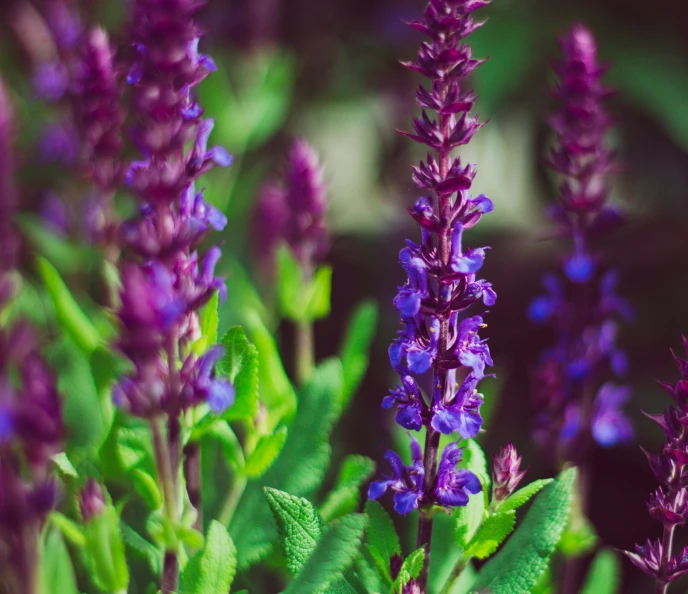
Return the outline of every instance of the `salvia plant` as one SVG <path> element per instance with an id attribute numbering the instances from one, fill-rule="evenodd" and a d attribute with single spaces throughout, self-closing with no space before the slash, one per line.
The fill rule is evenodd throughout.
<path id="1" fill-rule="evenodd" d="M 203 0 L 132 0 L 126 3 L 39 0 L 15 3 L 9 28 L 26 55 L 26 72 L 0 78 L 0 594 L 231 594 L 497 594 L 618 592 L 619 563 L 612 549 L 597 549 L 585 577 L 587 561 L 599 541 L 589 519 L 590 465 L 594 449 L 632 442 L 634 429 L 624 411 L 631 389 L 620 382 L 629 364 L 616 343 L 619 322 L 631 319 L 631 307 L 616 291 L 618 279 L 601 242 L 623 219 L 610 200 L 610 175 L 619 169 L 609 141 L 608 89 L 592 32 L 578 24 L 560 39 L 564 57 L 555 64 L 557 111 L 547 119 L 555 135 L 545 160 L 558 184 L 558 203 L 549 209 L 554 237 L 567 243 L 560 271 L 544 276 L 545 294 L 531 302 L 529 318 L 550 328 L 553 342 L 533 367 L 534 439 L 542 458 L 556 467 L 557 477 L 524 481 L 532 455 L 527 444 L 516 449 L 517 433 L 494 436 L 501 445 L 489 460 L 484 450 L 499 371 L 488 346 L 488 308 L 498 307 L 495 287 L 481 275 L 489 247 L 479 247 L 482 217 L 496 210 L 493 200 L 473 189 L 477 171 L 462 148 L 482 133 L 470 80 L 484 61 L 468 44 L 488 0 L 431 0 L 410 28 L 424 37 L 415 61 L 401 64 L 426 80 L 414 93 L 421 113 L 402 134 L 428 151 L 410 175 L 421 194 L 407 209 L 417 233 L 398 251 L 403 283 L 383 310 L 399 327 L 381 327 L 395 379 L 386 395 L 361 387 L 371 360 L 379 307 L 369 298 L 354 306 L 344 327 L 330 311 L 348 295 L 330 263 L 338 259 L 334 158 L 317 140 L 318 125 L 283 133 L 288 117 L 298 67 L 290 53 L 262 45 L 266 33 L 245 44 L 251 51 L 206 55 L 212 12 Z M 688 552 L 673 541 L 688 515 L 684 429 L 688 394 L 688 362 L 675 356 L 682 379 L 663 386 L 676 405 L 655 417 L 667 437 L 659 454 L 646 454 L 660 486 L 647 505 L 664 534 L 624 555 L 655 580 L 657 594 L 688 570 Z M 338 421 L 346 416 L 345 431 L 361 431 L 365 403 L 380 404 L 396 422 L 397 448 L 386 451 L 381 467 L 358 451 L 343 451 Z M 277 10 L 275 2 L 260 2 L 253 17 Z M 271 19 L 251 24 L 256 31 L 273 31 Z M 382 451 L 386 434 L 379 426 L 372 437 Z M 489 260 L 508 262 L 500 247 Z M 343 335 L 333 350 L 331 332 Z"/>

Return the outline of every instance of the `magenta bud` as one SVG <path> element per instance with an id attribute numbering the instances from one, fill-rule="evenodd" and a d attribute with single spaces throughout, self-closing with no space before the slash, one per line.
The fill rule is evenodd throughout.
<path id="1" fill-rule="evenodd" d="M 106 506 L 105 494 L 103 489 L 99 483 L 94 479 L 90 478 L 79 494 L 79 507 L 84 522 L 87 523 L 102 513 Z"/>
<path id="2" fill-rule="evenodd" d="M 513 444 L 509 443 L 501 449 L 494 459 L 492 476 L 493 480 L 493 501 L 498 502 L 503 501 L 512 494 L 528 470 L 520 471 L 520 465 L 522 460 Z"/>

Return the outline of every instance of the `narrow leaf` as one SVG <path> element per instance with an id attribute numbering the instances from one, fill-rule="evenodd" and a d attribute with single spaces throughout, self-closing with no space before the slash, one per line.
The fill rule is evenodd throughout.
<path id="1" fill-rule="evenodd" d="M 62 327 L 85 353 L 90 353 L 103 341 L 100 333 L 80 307 L 58 272 L 53 265 L 44 258 L 40 257 L 36 260 L 38 271 L 55 307 L 56 313 Z"/>
<path id="2" fill-rule="evenodd" d="M 357 510 L 360 500 L 360 492 L 361 486 L 373 473 L 375 469 L 375 463 L 367 457 L 356 455 L 350 455 L 345 458 L 333 489 L 328 495 L 325 501 L 320 508 L 320 513 L 324 521 L 327 522 Z"/>
<path id="3" fill-rule="evenodd" d="M 398 575 L 394 583 L 395 588 L 401 589 L 409 582 L 411 578 L 416 579 L 423 566 L 425 556 L 425 552 L 423 548 L 419 548 L 410 554 L 403 562 Z"/>
<path id="4" fill-rule="evenodd" d="M 236 392 L 235 403 L 221 416 L 227 420 L 253 419 L 258 412 L 259 361 L 259 357 L 256 347 L 249 342 L 242 327 L 236 326 L 227 331 L 222 340 L 225 351 L 223 358 L 217 364 L 216 371 L 218 375 L 226 378 L 235 386 Z"/>
<path id="5" fill-rule="evenodd" d="M 541 479 L 532 482 L 514 493 L 499 505 L 497 509 L 501 512 L 517 509 L 526 503 L 536 494 L 542 489 L 553 481 L 555 479 Z"/>
<path id="6" fill-rule="evenodd" d="M 212 521 L 208 529 L 204 548 L 196 553 L 188 562 L 181 575 L 179 588 L 180 594 L 217 594 L 229 592 L 236 570 L 236 548 L 225 527 L 216 521 Z"/>
<path id="7" fill-rule="evenodd" d="M 327 528 L 318 542 L 315 549 L 301 570 L 288 586 L 283 594 L 315 594 L 328 591 L 328 587 L 339 580 L 358 554 L 366 523 L 366 517 L 362 514 L 351 514 L 334 522 Z"/>
<path id="8" fill-rule="evenodd" d="M 377 566 L 378 571 L 383 578 L 391 579 L 390 561 L 393 555 L 401 555 L 401 548 L 400 541 L 392 520 L 382 506 L 377 501 L 371 500 L 367 500 L 365 508 L 365 512 L 368 517 L 367 539 L 370 552 Z"/>
<path id="9" fill-rule="evenodd" d="M 484 559 L 491 555 L 513 530 L 516 519 L 514 510 L 494 514 L 487 517 L 467 546 L 465 554 L 468 556 L 473 556 L 479 559 Z"/>
<path id="10" fill-rule="evenodd" d="M 197 355 L 201 355 L 206 352 L 209 348 L 217 342 L 218 334 L 219 317 L 218 313 L 219 297 L 219 292 L 214 292 L 211 298 L 203 308 L 200 317 L 200 337 L 193 343 L 192 348 Z"/>
<path id="11" fill-rule="evenodd" d="M 321 265 L 316 271 L 313 279 L 308 288 L 307 305 L 305 309 L 304 315 L 305 321 L 313 321 L 321 319 L 329 315 L 331 306 L 331 297 L 332 267 L 325 265 Z"/>
<path id="12" fill-rule="evenodd" d="M 54 529 L 48 529 L 42 544 L 43 552 L 40 567 L 41 594 L 51 594 L 59 592 L 61 594 L 79 594 L 72 562 L 60 532 Z"/>
<path id="13" fill-rule="evenodd" d="M 349 319 L 345 335 L 340 348 L 339 355 L 344 371 L 344 385 L 342 393 L 342 407 L 346 409 L 351 399 L 357 390 L 363 378 L 368 367 L 369 359 L 368 351 L 374 337 L 378 319 L 378 305 L 373 301 L 363 301 L 356 309 Z"/>
<path id="14" fill-rule="evenodd" d="M 282 427 L 271 435 L 266 435 L 261 437 L 256 447 L 246 461 L 244 472 L 247 477 L 255 479 L 261 476 L 268 470 L 279 455 L 285 443 L 287 436 L 287 427 Z"/>
<path id="15" fill-rule="evenodd" d="M 276 489 L 266 488 L 265 495 L 271 508 L 277 523 L 282 549 L 287 562 L 288 569 L 294 574 L 299 572 L 314 549 L 322 531 L 323 523 L 314 506 L 306 499 L 292 496 Z"/>
<path id="16" fill-rule="evenodd" d="M 547 568 L 550 556 L 554 551 L 566 524 L 570 511 L 577 471 L 575 467 L 562 472 L 554 483 L 550 484 L 538 495 L 519 528 L 508 541 L 498 554 L 488 561 L 481 570 L 473 590 L 478 593 L 505 594 L 522 594 L 530 591 Z"/>
<path id="17" fill-rule="evenodd" d="M 596 555 L 588 574 L 584 585 L 580 594 L 617 594 L 620 582 L 621 569 L 618 557 L 611 549 L 601 549 Z"/>

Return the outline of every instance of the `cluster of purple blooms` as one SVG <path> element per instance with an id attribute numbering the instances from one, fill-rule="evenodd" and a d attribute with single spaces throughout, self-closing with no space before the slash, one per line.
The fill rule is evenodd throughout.
<path id="1" fill-rule="evenodd" d="M 135 366 L 135 372 L 120 382 L 115 390 L 115 402 L 135 415 L 151 419 L 162 413 L 174 419 L 185 409 L 206 401 L 214 412 L 220 412 L 233 404 L 234 388 L 229 382 L 214 377 L 215 364 L 222 355 L 222 347 L 213 347 L 203 356 L 197 356 L 188 348 L 199 336 L 198 312 L 217 291 L 223 299 L 226 293 L 224 281 L 215 275 L 215 267 L 221 255 L 219 246 L 210 248 L 204 256 L 198 254 L 198 246 L 211 229 L 222 230 L 227 222 L 223 214 L 204 200 L 202 192 L 195 192 L 194 181 L 213 166 L 229 166 L 232 157 L 221 147 L 207 148 L 214 120 L 203 118 L 203 111 L 194 97 L 193 88 L 216 68 L 212 60 L 198 51 L 200 29 L 193 19 L 201 4 L 193 0 L 166 1 L 140 0 L 136 3 L 134 43 L 137 55 L 127 77 L 133 94 L 133 112 L 137 115 L 132 134 L 133 142 L 143 155 L 143 159 L 132 163 L 126 174 L 126 182 L 140 202 L 138 215 L 121 225 L 121 241 L 133 256 L 122 267 L 121 307 L 119 313 L 122 330 L 119 346 Z"/>
<path id="2" fill-rule="evenodd" d="M 547 274 L 543 282 L 546 294 L 535 299 L 530 305 L 529 316 L 535 323 L 547 323 L 555 330 L 555 345 L 543 353 L 535 378 L 536 438 L 543 450 L 554 453 L 562 460 L 579 460 L 589 446 L 590 436 L 599 444 L 606 447 L 631 440 L 633 433 L 632 426 L 621 409 L 630 397 L 629 388 L 604 378 L 624 376 L 627 366 L 626 356 L 616 345 L 617 319 L 627 320 L 633 315 L 629 304 L 616 294 L 617 272 L 605 268 L 598 255 L 591 250 L 590 242 L 593 237 L 618 225 L 622 217 L 609 203 L 609 174 L 617 169 L 613 152 L 605 144 L 605 136 L 612 123 L 603 106 L 603 100 L 611 93 L 601 80 L 606 68 L 598 62 L 595 41 L 588 30 L 578 24 L 561 41 L 563 58 L 555 67 L 560 82 L 553 91 L 562 108 L 549 119 L 556 136 L 556 143 L 547 160 L 548 166 L 560 176 L 559 204 L 551 209 L 551 216 L 556 225 L 558 236 L 572 239 L 573 251 L 563 261 L 563 275 Z"/>
<path id="3" fill-rule="evenodd" d="M 35 331 L 28 322 L 20 320 L 9 326 L 0 327 L 0 528 L 0 570 L 5 584 L 9 582 L 14 591 L 35 591 L 35 563 L 38 558 L 38 536 L 48 514 L 54 508 L 58 498 L 57 485 L 51 477 L 52 457 L 62 451 L 64 434 L 61 399 L 58 393 L 56 380 L 41 355 Z M 0 313 L 15 295 L 17 288 L 12 277 L 21 242 L 13 220 L 18 207 L 17 195 L 13 182 L 12 114 L 2 81 L 0 81 L 0 255 Z"/>
<path id="4" fill-rule="evenodd" d="M 388 490 L 394 491 L 395 511 L 405 514 L 416 508 L 426 509 L 435 505 L 450 507 L 466 505 L 470 495 L 482 490 L 480 480 L 469 471 L 456 468 L 463 453 L 455 442 L 446 446 L 437 465 L 440 434 L 457 434 L 463 438 L 476 437 L 482 425 L 480 410 L 482 395 L 477 392 L 477 385 L 492 362 L 488 347 L 478 333 L 484 325 L 481 316 L 463 317 L 462 313 L 478 300 L 489 306 L 495 303 L 496 295 L 489 283 L 476 277 L 485 259 L 486 248 L 465 248 L 462 235 L 494 207 L 486 196 L 473 197 L 468 193 L 476 170 L 451 154 L 453 149 L 467 143 L 482 125 L 477 118 L 468 115 L 476 98 L 472 91 L 463 90 L 461 81 L 482 62 L 472 57 L 470 47 L 461 41 L 481 25 L 470 14 L 487 3 L 480 0 L 431 0 L 422 20 L 409 25 L 431 38 L 421 46 L 416 62 L 404 65 L 431 80 L 431 91 L 419 86 L 416 97 L 423 117 L 413 119 L 414 133 L 403 134 L 435 151 L 414 170 L 413 181 L 431 195 L 419 199 L 408 211 L 421 228 L 421 243 L 410 241 L 400 253 L 400 263 L 408 278 L 393 301 L 404 327 L 389 349 L 391 363 L 401 382 L 383 401 L 383 408 L 397 407 L 396 421 L 404 428 L 416 431 L 426 427 L 425 454 L 416 440 L 412 439 L 412 465 L 404 466 L 395 452 L 386 455 L 394 473 L 387 480 L 373 482 L 368 495 L 375 500 Z M 418 545 L 429 545 L 431 529 L 421 516 Z M 432 375 L 428 399 L 421 387 L 426 374 Z M 428 117 L 428 111 L 436 112 L 437 118 Z"/>
<path id="5" fill-rule="evenodd" d="M 324 182 L 323 169 L 314 150 L 304 138 L 294 140 L 288 152 L 282 184 L 270 182 L 261 188 L 257 201 L 254 224 L 256 234 L 260 239 L 256 246 L 259 251 L 258 257 L 267 263 L 271 262 L 279 245 L 285 243 L 299 263 L 306 276 L 310 276 L 316 267 L 324 258 L 329 248 L 329 237 L 325 218 L 327 207 L 326 186 Z"/>
<path id="6" fill-rule="evenodd" d="M 659 415 L 646 415 L 664 429 L 665 441 L 660 452 L 656 455 L 645 451 L 652 471 L 661 485 L 651 496 L 648 502 L 648 509 L 651 516 L 663 525 L 663 538 L 652 541 L 648 539 L 645 545 L 636 545 L 636 552 L 626 552 L 627 557 L 640 569 L 656 579 L 658 593 L 664 593 L 669 582 L 673 581 L 688 571 L 688 545 L 676 554 L 672 552 L 675 529 L 684 525 L 688 519 L 688 361 L 673 354 L 681 378 L 676 383 L 659 383 L 671 396 L 675 404 Z M 688 339 L 683 337 L 684 350 L 688 356 Z"/>

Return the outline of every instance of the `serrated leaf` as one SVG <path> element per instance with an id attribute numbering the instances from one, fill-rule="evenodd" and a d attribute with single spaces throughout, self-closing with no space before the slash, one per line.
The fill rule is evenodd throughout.
<path id="1" fill-rule="evenodd" d="M 514 493 L 500 504 L 497 508 L 500 512 L 503 512 L 517 509 L 526 503 L 543 488 L 555 480 L 553 479 L 541 479 L 532 482 Z"/>
<path id="2" fill-rule="evenodd" d="M 401 589 L 408 583 L 411 578 L 416 579 L 423 566 L 425 555 L 424 548 L 419 548 L 410 554 L 403 562 L 398 575 L 394 583 L 395 587 Z"/>
<path id="3" fill-rule="evenodd" d="M 125 545 L 132 549 L 145 559 L 146 559 L 151 570 L 154 574 L 158 574 L 162 565 L 161 550 L 142 536 L 132 528 L 124 522 L 120 520 L 120 528 Z"/>
<path id="4" fill-rule="evenodd" d="M 264 486 L 275 488 L 299 497 L 308 497 L 321 484 L 328 466 L 331 452 L 330 437 L 332 426 L 339 413 L 337 402 L 342 383 L 341 366 L 337 360 L 329 360 L 318 366 L 301 392 L 298 411 L 293 423 L 289 427 L 289 432 L 283 449 L 274 465 L 258 480 L 249 482 L 230 524 L 230 532 L 237 544 L 239 569 L 243 569 L 269 553 L 277 537 L 277 532 L 269 506 L 263 494 Z"/>
<path id="5" fill-rule="evenodd" d="M 466 547 L 465 555 L 483 559 L 491 555 L 513 530 L 516 519 L 514 510 L 505 511 L 489 516 L 484 520 L 479 529 Z"/>
<path id="6" fill-rule="evenodd" d="M 467 439 L 460 444 L 463 449 L 463 455 L 458 467 L 468 469 L 478 477 L 483 487 L 483 496 L 470 497 L 467 505 L 456 507 L 452 515 L 455 521 L 455 531 L 457 542 L 461 548 L 465 548 L 480 526 L 486 516 L 486 511 L 488 503 L 488 496 L 490 481 L 486 458 L 482 449 L 474 439 Z"/>
<path id="7" fill-rule="evenodd" d="M 373 301 L 365 301 L 358 305 L 348 321 L 346 332 L 339 351 L 344 371 L 344 386 L 342 392 L 342 406 L 345 410 L 359 386 L 368 367 L 369 357 L 368 352 L 376 331 L 378 316 L 378 305 Z"/>
<path id="8" fill-rule="evenodd" d="M 264 405 L 267 414 L 266 425 L 266 432 L 272 432 L 282 420 L 292 421 L 297 407 L 296 394 L 283 366 L 274 338 L 255 310 L 249 310 L 243 316 L 244 324 L 248 333 L 258 350 L 259 364 L 260 398 Z"/>
<path id="9" fill-rule="evenodd" d="M 329 315 L 331 306 L 332 267 L 325 265 L 321 265 L 316 271 L 314 276 L 307 289 L 306 307 L 303 315 L 305 321 L 309 322 L 321 319 Z"/>
<path id="10" fill-rule="evenodd" d="M 592 564 L 580 594 L 616 594 L 620 583 L 621 567 L 617 556 L 611 549 L 601 549 L 597 554 Z"/>
<path id="11" fill-rule="evenodd" d="M 367 500 L 365 508 L 365 512 L 368 517 L 367 539 L 369 550 L 376 564 L 379 575 L 391 583 L 391 577 L 390 560 L 394 554 L 401 555 L 401 547 L 398 535 L 391 517 L 377 501 Z"/>
<path id="12" fill-rule="evenodd" d="M 255 479 L 263 475 L 272 465 L 279 455 L 286 441 L 287 435 L 287 427 L 282 427 L 271 435 L 262 436 L 259 440 L 254 450 L 246 460 L 244 470 L 244 474 L 249 478 Z"/>
<path id="13" fill-rule="evenodd" d="M 259 360 L 258 351 L 254 345 L 249 342 L 242 327 L 237 326 L 229 329 L 222 339 L 222 344 L 225 349 L 224 357 L 217 363 L 216 372 L 219 376 L 227 378 L 234 386 L 236 390 L 235 403 L 221 416 L 226 420 L 252 420 L 258 412 Z"/>
<path id="14" fill-rule="evenodd" d="M 200 319 L 200 336 L 192 345 L 193 351 L 198 355 L 202 355 L 212 346 L 217 342 L 218 334 L 219 317 L 218 312 L 219 298 L 219 294 L 216 290 L 201 312 Z"/>
<path id="15" fill-rule="evenodd" d="M 351 566 L 358 553 L 366 524 L 366 516 L 362 514 L 351 514 L 333 522 L 327 527 L 312 553 L 301 570 L 289 584 L 283 594 L 317 594 L 328 591 L 328 587 L 338 581 L 343 575 L 347 568 Z"/>
<path id="16" fill-rule="evenodd" d="M 360 487 L 374 473 L 375 463 L 369 458 L 357 455 L 350 455 L 345 458 L 333 489 L 328 495 L 325 501 L 320 508 L 320 514 L 324 521 L 327 522 L 355 511 L 360 503 Z"/>
<path id="17" fill-rule="evenodd" d="M 486 499 L 491 485 L 491 480 L 486 457 L 482 449 L 475 439 L 468 439 L 461 442 L 460 445 L 463 449 L 463 454 L 461 462 L 458 465 L 459 468 L 465 468 L 471 471 L 478 476 L 483 487 L 483 491 Z"/>
<path id="18" fill-rule="evenodd" d="M 500 552 L 489 560 L 482 568 L 473 590 L 478 593 L 505 594 L 523 594 L 529 592 L 547 568 L 550 556 L 554 551 L 568 520 L 577 472 L 576 468 L 569 468 L 561 473 L 554 482 L 547 486 L 536 498 L 518 529 L 509 539 Z"/>
<path id="19" fill-rule="evenodd" d="M 278 528 L 282 549 L 287 562 L 288 569 L 294 574 L 299 572 L 308 558 L 315 548 L 322 531 L 323 523 L 315 507 L 306 499 L 292 496 L 287 493 L 275 489 L 265 488 L 265 495 L 274 515 Z"/>
<path id="20" fill-rule="evenodd" d="M 60 532 L 54 529 L 48 529 L 42 544 L 42 550 L 40 569 L 41 594 L 52 594 L 58 592 L 62 594 L 79 594 L 72 562 Z"/>
<path id="21" fill-rule="evenodd" d="M 53 265 L 44 258 L 38 256 L 37 263 L 37 269 L 54 305 L 57 317 L 61 326 L 71 337 L 83 352 L 89 354 L 103 341 L 102 336 L 98 330 L 80 307 L 58 272 Z"/>
<path id="22" fill-rule="evenodd" d="M 180 577 L 180 594 L 217 594 L 229 592 L 236 571 L 236 549 L 232 540 L 225 527 L 218 522 L 213 520 L 210 524 L 205 540 L 205 547 L 196 553 L 187 563 Z"/>

